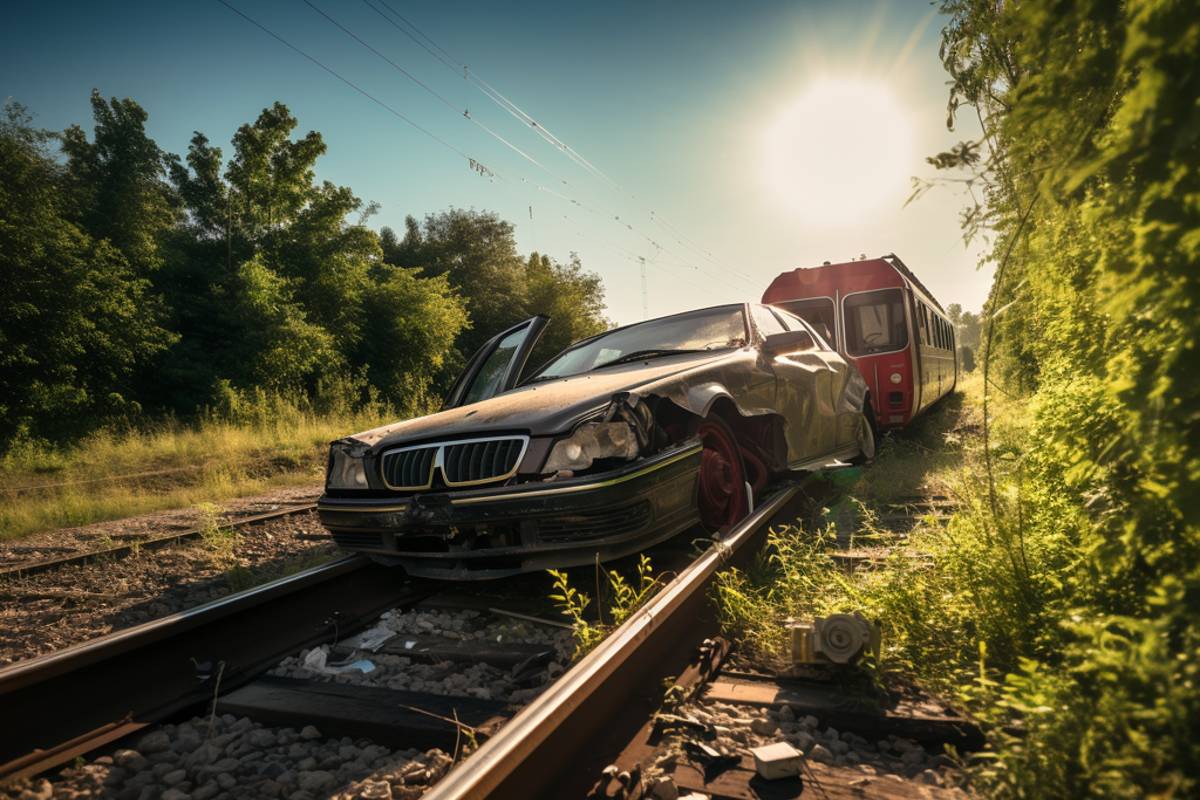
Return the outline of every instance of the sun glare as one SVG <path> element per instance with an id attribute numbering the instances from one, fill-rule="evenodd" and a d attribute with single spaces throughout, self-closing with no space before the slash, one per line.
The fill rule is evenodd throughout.
<path id="1" fill-rule="evenodd" d="M 830 226 L 869 222 L 868 213 L 886 201 L 900 202 L 915 169 L 910 119 L 889 88 L 881 82 L 853 79 L 822 79 L 813 83 L 777 116 L 765 134 L 763 177 L 782 205 L 800 224 Z"/>

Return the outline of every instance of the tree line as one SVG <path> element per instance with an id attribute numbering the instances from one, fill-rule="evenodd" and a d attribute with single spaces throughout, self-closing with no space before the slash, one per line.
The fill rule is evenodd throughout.
<path id="1" fill-rule="evenodd" d="M 169 414 L 185 416 L 229 404 L 246 391 L 265 390 L 319 397 L 326 391 L 380 398 L 405 411 L 425 410 L 475 349 L 496 332 L 536 312 L 555 317 L 535 358 L 605 328 L 602 282 L 573 255 L 565 264 L 540 253 L 519 254 L 512 224 L 492 213 L 453 209 L 417 219 L 409 215 L 402 236 L 386 227 L 377 232 L 366 224 L 377 208 L 356 196 L 350 188 L 315 179 L 315 164 L 327 147 L 318 131 L 297 136 L 297 119 L 278 101 L 234 133 L 228 157 L 201 132 L 195 133 L 184 156 L 165 152 L 146 133 L 147 112 L 132 99 L 108 99 L 93 91 L 91 137 L 77 124 L 59 133 L 38 129 L 23 106 L 9 101 L 0 124 L 0 260 L 6 281 L 0 299 L 0 451 L 17 441 L 67 441 L 97 427 Z"/>

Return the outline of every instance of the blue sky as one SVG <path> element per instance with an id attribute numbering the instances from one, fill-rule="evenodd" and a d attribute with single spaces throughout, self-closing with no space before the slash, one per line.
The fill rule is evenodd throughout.
<path id="1" fill-rule="evenodd" d="M 67 3 L 11 9 L 0 35 L 0 95 L 25 103 L 41 127 L 90 126 L 89 91 L 134 99 L 149 111 L 149 132 L 164 149 L 183 154 L 194 129 L 227 148 L 232 132 L 276 99 L 288 104 L 303 131 L 318 129 L 329 147 L 318 174 L 381 206 L 371 224 L 402 228 L 404 218 L 454 206 L 494 210 L 516 224 L 519 246 L 565 259 L 572 250 L 605 279 L 610 317 L 622 323 L 642 318 L 640 256 L 646 258 L 649 315 L 758 295 L 783 269 L 896 251 L 943 301 L 978 309 L 986 295 L 990 273 L 977 270 L 978 248 L 964 249 L 956 220 L 964 197 L 943 188 L 902 209 L 910 175 L 930 175 L 923 157 L 978 133 L 973 125 L 945 131 L 946 77 L 936 57 L 941 19 L 926 2 L 808 3 L 747 2 L 387 3 L 599 169 L 603 177 L 589 174 L 404 35 L 361 0 L 310 0 L 445 98 L 452 110 L 297 0 L 228 1 L 457 149 L 496 170 L 493 181 L 474 173 L 460 154 L 410 127 L 213 0 L 168 3 Z M 530 164 L 461 116 L 463 108 L 546 167 Z"/>

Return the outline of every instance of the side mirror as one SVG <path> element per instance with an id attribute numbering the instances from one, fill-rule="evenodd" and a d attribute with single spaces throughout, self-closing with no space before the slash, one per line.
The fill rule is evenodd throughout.
<path id="1" fill-rule="evenodd" d="M 815 348 L 815 343 L 811 335 L 805 331 L 787 331 L 769 335 L 765 337 L 762 347 L 763 352 L 770 355 L 810 350 Z"/>

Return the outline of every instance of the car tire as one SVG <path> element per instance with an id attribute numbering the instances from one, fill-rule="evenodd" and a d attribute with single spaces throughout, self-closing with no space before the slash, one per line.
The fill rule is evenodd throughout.
<path id="1" fill-rule="evenodd" d="M 700 423 L 696 432 L 703 445 L 700 470 L 697 479 L 697 502 L 702 526 L 711 532 L 732 527 L 750 512 L 746 470 L 739 446 L 732 430 L 720 416 L 711 415 Z"/>
<path id="2" fill-rule="evenodd" d="M 867 399 L 860 414 L 860 426 L 858 434 L 859 455 L 851 459 L 850 463 L 854 465 L 866 465 L 872 463 L 876 455 L 878 437 L 872 407 Z"/>

